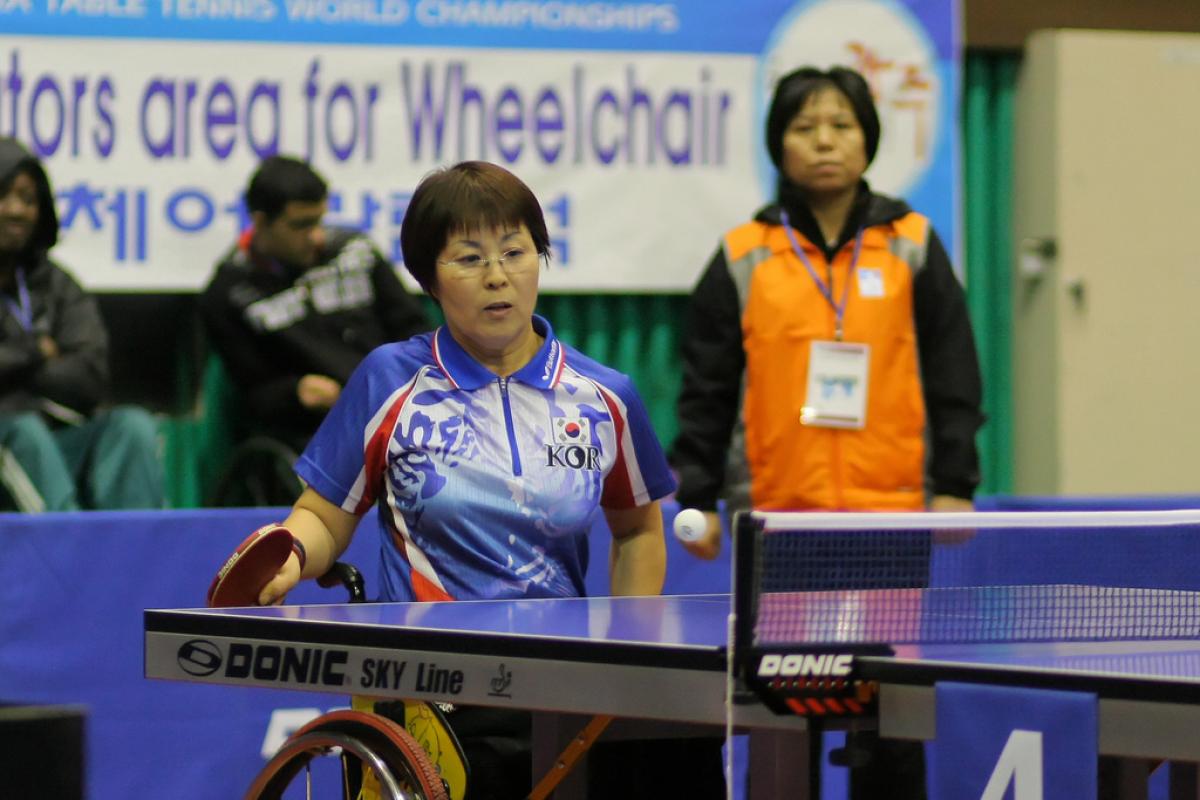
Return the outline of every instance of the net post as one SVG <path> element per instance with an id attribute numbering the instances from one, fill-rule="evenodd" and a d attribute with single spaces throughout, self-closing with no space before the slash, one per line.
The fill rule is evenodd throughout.
<path id="1" fill-rule="evenodd" d="M 733 562 L 731 570 L 731 590 L 734 616 L 733 669 L 736 676 L 741 677 L 746 667 L 746 656 L 753 644 L 754 624 L 757 614 L 760 541 L 764 523 L 749 511 L 737 511 L 733 516 L 731 527 L 733 536 Z"/>

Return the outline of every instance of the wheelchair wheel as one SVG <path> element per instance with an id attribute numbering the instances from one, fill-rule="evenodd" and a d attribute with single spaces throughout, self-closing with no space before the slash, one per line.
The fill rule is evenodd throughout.
<path id="1" fill-rule="evenodd" d="M 328 756 L 341 758 L 343 774 L 343 796 L 349 800 L 358 797 L 358 785 L 363 770 L 370 770 L 378 781 L 380 797 L 384 800 L 448 800 L 448 793 L 435 767 L 417 741 L 400 725 L 376 714 L 351 710 L 339 710 L 322 715 L 294 733 L 261 771 L 245 796 L 246 800 L 279 800 L 301 771 L 307 771 L 313 759 Z"/>

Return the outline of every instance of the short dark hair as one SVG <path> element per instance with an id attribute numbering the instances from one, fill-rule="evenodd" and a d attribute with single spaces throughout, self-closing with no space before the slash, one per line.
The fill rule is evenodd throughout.
<path id="1" fill-rule="evenodd" d="M 861 74 L 849 68 L 836 66 L 828 70 L 805 66 L 784 75 L 776 84 L 766 123 L 766 145 L 772 161 L 778 169 L 782 170 L 783 138 L 788 126 L 814 93 L 822 89 L 836 88 L 849 100 L 864 135 L 867 164 L 871 163 L 877 151 L 880 134 L 880 125 L 877 110 L 869 86 Z"/>
<path id="2" fill-rule="evenodd" d="M 423 178 L 413 193 L 402 222 L 400 238 L 405 267 L 428 294 L 436 285 L 436 259 L 453 232 L 524 224 L 531 234 L 538 254 L 546 258 L 550 256 L 549 237 L 541 205 L 529 187 L 508 170 L 495 164 L 479 161 L 467 161 L 434 171 Z"/>
<path id="3" fill-rule="evenodd" d="M 324 179 L 306 162 L 289 156 L 276 155 L 263 160 L 251 178 L 244 197 L 248 213 L 263 212 L 270 221 L 279 216 L 289 202 L 317 203 L 325 200 L 328 194 L 328 187 Z"/>

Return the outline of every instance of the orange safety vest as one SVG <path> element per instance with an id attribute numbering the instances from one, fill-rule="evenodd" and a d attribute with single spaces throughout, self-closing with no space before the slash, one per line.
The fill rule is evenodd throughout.
<path id="1" fill-rule="evenodd" d="M 770 510 L 920 510 L 924 508 L 925 410 L 920 377 L 913 306 L 913 281 L 927 254 L 930 226 L 926 217 L 911 211 L 899 219 L 865 228 L 854 277 L 850 273 L 855 243 L 847 242 L 835 255 L 831 269 L 822 251 L 797 231 L 797 240 L 824 283 L 832 273 L 832 295 L 839 303 L 850 279 L 844 318 L 844 341 L 869 344 L 868 398 L 864 429 L 848 430 L 801 425 L 800 416 L 805 399 L 811 342 L 835 338 L 836 313 L 794 251 L 782 226 L 756 221 L 732 229 L 723 240 L 727 262 L 742 300 L 741 320 L 746 366 L 742 414 L 752 507 Z M 883 296 L 862 296 L 859 287 L 865 283 L 877 291 L 881 282 Z"/>

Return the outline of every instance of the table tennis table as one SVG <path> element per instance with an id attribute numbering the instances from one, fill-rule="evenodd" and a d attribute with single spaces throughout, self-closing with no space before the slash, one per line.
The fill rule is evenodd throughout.
<path id="1" fill-rule="evenodd" d="M 807 796 L 810 718 L 776 714 L 743 692 L 727 707 L 730 596 L 718 594 L 628 598 L 583 598 L 499 601 L 289 606 L 263 608 L 149 610 L 145 612 L 145 674 L 150 678 L 308 690 L 531 709 L 535 712 L 535 777 L 550 767 L 562 744 L 581 729 L 587 715 L 608 714 L 628 721 L 605 736 L 718 734 L 727 723 L 750 735 L 751 788 L 755 797 Z M 923 740 L 934 737 L 934 684 L 944 680 L 1094 692 L 1099 698 L 1099 752 L 1122 758 L 1125 796 L 1143 796 L 1149 758 L 1188 763 L 1172 773 L 1172 797 L 1197 797 L 1195 764 L 1200 754 L 1200 640 L 896 645 L 893 653 L 856 657 L 860 677 L 879 683 L 878 717 L 850 720 L 850 725 L 876 725 L 883 736 Z M 581 780 L 564 782 L 556 798 L 580 791 Z"/>
<path id="2" fill-rule="evenodd" d="M 605 732 L 605 738 L 722 735 L 726 721 L 726 650 L 729 595 L 718 594 L 625 598 L 571 598 L 531 600 L 286 606 L 263 608 L 149 610 L 145 612 L 145 671 L 146 677 L 247 686 L 258 686 L 534 710 L 534 776 L 546 774 L 563 748 L 596 713 L 619 717 Z M 734 725 L 753 732 L 752 758 L 762 760 L 762 790 L 800 784 L 807 779 L 807 765 L 796 761 L 795 751 L 807 744 L 805 720 L 775 714 L 758 703 L 734 706 Z M 580 769 L 560 784 L 555 797 L 583 796 Z"/>

